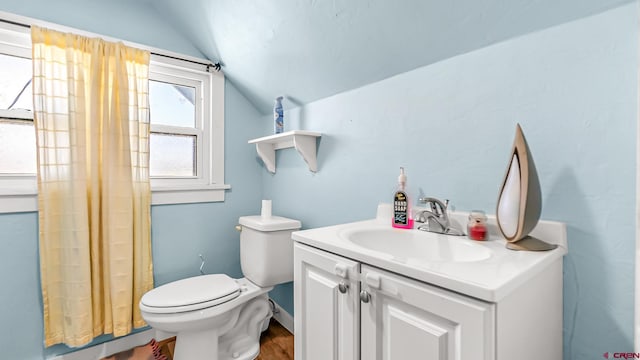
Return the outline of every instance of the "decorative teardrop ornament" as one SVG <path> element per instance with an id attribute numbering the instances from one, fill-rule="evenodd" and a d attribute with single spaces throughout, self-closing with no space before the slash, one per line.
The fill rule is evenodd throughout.
<path id="1" fill-rule="evenodd" d="M 528 235 L 536 225 L 540 217 L 542 202 L 539 180 L 534 162 L 520 125 L 518 123 L 511 156 L 498 198 L 496 214 L 499 230 L 507 241 L 507 248 L 514 250 L 543 251 L 555 249 L 558 245 L 550 244 Z"/>

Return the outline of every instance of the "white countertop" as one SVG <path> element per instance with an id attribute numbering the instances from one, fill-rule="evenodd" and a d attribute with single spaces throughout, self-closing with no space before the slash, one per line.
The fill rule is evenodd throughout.
<path id="1" fill-rule="evenodd" d="M 358 229 L 392 229 L 390 222 L 385 219 L 377 219 L 293 232 L 292 238 L 297 242 L 311 246 L 367 264 L 486 301 L 497 302 L 543 269 L 556 261 L 562 261 L 562 257 L 567 253 L 566 227 L 563 223 L 548 221 L 540 221 L 531 235 L 547 242 L 560 245 L 554 250 L 541 252 L 513 251 L 505 248 L 506 241 L 495 234 L 495 219 L 490 217 L 489 224 L 490 239 L 486 241 L 473 241 L 464 236 L 452 236 L 413 230 L 397 229 L 393 231 L 418 231 L 422 234 L 428 234 L 427 241 L 432 237 L 436 242 L 462 242 L 469 246 L 479 245 L 491 251 L 487 258 L 476 261 L 458 262 L 436 261 L 421 261 L 417 253 L 415 257 L 407 258 L 395 257 L 387 253 L 375 251 L 362 247 L 348 240 L 345 234 Z M 465 213 L 455 213 L 450 216 L 455 224 L 466 218 Z"/>

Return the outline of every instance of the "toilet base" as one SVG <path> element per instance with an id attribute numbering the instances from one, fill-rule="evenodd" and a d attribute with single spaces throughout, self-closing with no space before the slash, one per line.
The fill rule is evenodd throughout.
<path id="1" fill-rule="evenodd" d="M 229 359 L 240 360 L 251 360 L 256 358 L 260 351 L 260 336 L 264 322 L 271 318 L 271 312 L 267 297 L 261 296 L 248 302 L 240 309 L 231 311 L 236 313 L 228 315 L 234 317 L 221 328 L 177 333 L 174 360 L 188 360 L 192 359 L 213 360 L 225 360 Z"/>
<path id="2" fill-rule="evenodd" d="M 255 359 L 260 351 L 260 335 L 266 322 L 271 318 L 271 307 L 266 293 L 273 288 L 261 288 L 243 278 L 237 280 L 241 288 L 241 295 L 231 301 L 213 307 L 181 314 L 150 314 L 143 311 L 143 316 L 151 326 L 159 330 L 172 332 L 176 334 L 176 340 L 174 360 L 248 360 Z"/>
<path id="3" fill-rule="evenodd" d="M 214 329 L 215 330 L 179 333 L 176 337 L 176 342 L 174 352 L 174 360 L 187 359 L 215 359 L 220 358 L 217 356 L 211 357 L 207 354 L 218 354 L 218 331 Z"/>

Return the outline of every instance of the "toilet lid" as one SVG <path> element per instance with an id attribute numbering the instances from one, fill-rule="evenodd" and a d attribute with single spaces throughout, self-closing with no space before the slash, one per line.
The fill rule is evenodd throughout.
<path id="1" fill-rule="evenodd" d="M 235 280 L 224 274 L 213 274 L 193 277 L 169 283 L 156 288 L 143 295 L 141 303 L 147 311 L 165 312 L 175 312 L 190 311 L 204 308 L 214 306 L 232 299 L 238 296 L 240 292 L 240 288 Z"/>

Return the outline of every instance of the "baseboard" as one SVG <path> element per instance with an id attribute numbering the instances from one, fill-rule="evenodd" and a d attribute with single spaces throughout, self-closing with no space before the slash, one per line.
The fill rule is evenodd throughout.
<path id="1" fill-rule="evenodd" d="M 276 307 L 276 311 L 274 311 L 273 318 L 281 324 L 286 329 L 293 334 L 294 332 L 294 319 L 292 315 L 291 315 L 272 299 L 271 299 Z"/>
<path id="2" fill-rule="evenodd" d="M 138 333 L 122 337 L 93 346 L 68 353 L 49 358 L 49 360 L 97 360 L 110 355 L 142 345 L 146 344 L 153 339 L 161 341 L 170 337 L 174 336 L 174 334 L 157 331 L 154 329 L 149 329 Z M 276 310 L 272 317 L 277 321 L 292 334 L 294 333 L 294 318 L 278 304 L 274 300 Z"/>
<path id="3" fill-rule="evenodd" d="M 133 348 L 134 347 L 146 344 L 153 339 L 160 341 L 173 335 L 152 329 L 148 329 L 134 334 L 114 339 L 97 345 L 49 358 L 51 360 L 97 360 L 110 355 Z"/>

